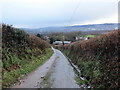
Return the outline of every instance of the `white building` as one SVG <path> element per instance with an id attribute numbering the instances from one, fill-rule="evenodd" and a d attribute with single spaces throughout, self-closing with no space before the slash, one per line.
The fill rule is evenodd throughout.
<path id="1" fill-rule="evenodd" d="M 88 40 L 88 37 L 76 37 L 76 41 L 83 40 Z"/>
<path id="2" fill-rule="evenodd" d="M 63 44 L 63 42 L 61 41 L 57 41 L 53 42 L 54 45 L 58 45 Z M 72 42 L 70 41 L 64 41 L 64 45 L 65 44 L 70 44 Z"/>
<path id="3" fill-rule="evenodd" d="M 62 41 L 56 41 L 52 43 L 55 45 L 63 44 L 62 43 Z"/>

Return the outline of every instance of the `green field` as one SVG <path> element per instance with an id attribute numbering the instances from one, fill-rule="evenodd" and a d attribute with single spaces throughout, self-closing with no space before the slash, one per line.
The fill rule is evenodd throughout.
<path id="1" fill-rule="evenodd" d="M 91 38 L 96 36 L 94 35 L 87 35 L 84 37 L 90 37 Z"/>

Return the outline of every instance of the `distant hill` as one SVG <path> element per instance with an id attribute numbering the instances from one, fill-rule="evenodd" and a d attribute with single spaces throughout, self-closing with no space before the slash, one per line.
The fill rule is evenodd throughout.
<path id="1" fill-rule="evenodd" d="M 26 31 L 31 34 L 35 34 L 39 33 L 46 34 L 56 32 L 66 32 L 81 31 L 85 32 L 90 31 L 97 31 L 101 30 L 99 31 L 104 30 L 113 30 L 118 28 L 118 24 L 116 23 L 107 23 L 103 24 L 97 24 L 83 25 L 68 26 L 54 27 L 47 27 L 34 29 L 26 28 L 19 28 Z"/>

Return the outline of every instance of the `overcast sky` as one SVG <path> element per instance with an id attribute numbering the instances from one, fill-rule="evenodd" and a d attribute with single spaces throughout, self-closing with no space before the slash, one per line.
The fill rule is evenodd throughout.
<path id="1" fill-rule="evenodd" d="M 61 26 L 76 25 L 90 24 L 109 23 L 117 23 L 118 21 L 118 1 L 120 0 L 0 0 L 0 21 L 4 22 L 3 23 L 15 25 L 13 26 L 18 27 L 37 28 L 40 27 L 57 26 Z"/>

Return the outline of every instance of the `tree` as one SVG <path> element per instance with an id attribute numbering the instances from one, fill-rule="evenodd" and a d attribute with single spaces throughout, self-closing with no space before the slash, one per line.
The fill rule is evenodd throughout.
<path id="1" fill-rule="evenodd" d="M 43 38 L 43 35 L 38 33 L 36 36 L 40 37 L 38 38 Z"/>
<path id="2" fill-rule="evenodd" d="M 52 44 L 55 40 L 55 39 L 51 37 L 50 40 L 50 44 Z"/>

